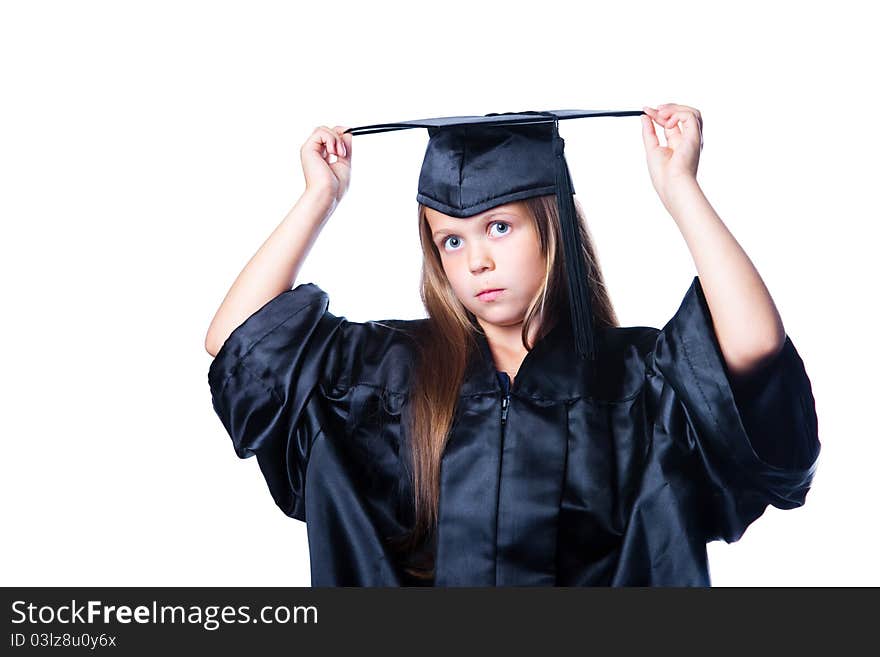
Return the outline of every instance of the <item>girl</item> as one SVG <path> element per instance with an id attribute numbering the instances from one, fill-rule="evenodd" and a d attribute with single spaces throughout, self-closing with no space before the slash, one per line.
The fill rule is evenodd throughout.
<path id="1" fill-rule="evenodd" d="M 475 116 L 416 123 L 431 133 L 419 185 L 418 227 L 424 256 L 421 289 L 426 319 L 355 323 L 329 313 L 327 294 L 310 282 L 290 289 L 308 251 L 349 187 L 354 133 L 377 130 L 317 127 L 300 151 L 307 190 L 238 277 L 208 329 L 206 348 L 215 358 L 208 373 L 213 403 L 241 459 L 255 454 L 275 501 L 287 515 L 307 522 L 313 585 L 515 585 L 708 586 L 707 541 L 736 541 L 769 504 L 785 510 L 804 504 L 820 451 L 812 389 L 804 366 L 757 271 L 705 199 L 696 181 L 703 123 L 698 109 L 672 104 L 617 115 L 640 114 L 651 183 L 683 234 L 698 271 L 677 312 L 663 328 L 619 327 L 581 209 L 566 204 L 571 191 L 555 122 L 511 124 Z M 588 327 L 590 358 L 581 358 L 584 327 Z M 653 124 L 664 127 L 667 145 L 660 146 Z"/>

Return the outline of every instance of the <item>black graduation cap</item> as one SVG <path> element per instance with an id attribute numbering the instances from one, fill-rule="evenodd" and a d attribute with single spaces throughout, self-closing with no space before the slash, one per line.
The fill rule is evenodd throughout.
<path id="1" fill-rule="evenodd" d="M 559 210 L 573 332 L 579 358 L 595 358 L 591 304 L 573 198 L 574 191 L 564 153 L 564 142 L 558 131 L 558 120 L 605 116 L 637 116 L 645 113 L 640 110 L 616 111 L 590 110 L 555 110 L 492 113 L 481 116 L 459 116 L 405 121 L 348 128 L 345 133 L 367 134 L 414 128 L 427 128 L 430 137 L 419 178 L 417 200 L 441 213 L 460 218 L 472 216 L 499 205 L 532 197 L 555 193 Z"/>

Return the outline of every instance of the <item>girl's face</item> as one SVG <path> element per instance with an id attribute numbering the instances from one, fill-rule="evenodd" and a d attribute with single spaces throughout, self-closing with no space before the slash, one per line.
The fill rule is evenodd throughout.
<path id="1" fill-rule="evenodd" d="M 523 322 L 529 304 L 542 285 L 545 274 L 545 264 L 537 231 L 524 203 L 520 201 L 494 207 L 481 214 L 458 219 L 426 207 L 426 214 L 433 241 L 438 249 L 446 275 L 455 293 L 464 306 L 484 323 L 500 326 L 512 326 Z M 500 295 L 479 295 L 484 289 L 501 289 Z"/>

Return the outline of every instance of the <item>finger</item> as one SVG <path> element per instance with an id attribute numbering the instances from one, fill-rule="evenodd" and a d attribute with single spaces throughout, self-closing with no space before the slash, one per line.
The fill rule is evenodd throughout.
<path id="1" fill-rule="evenodd" d="M 654 126 L 654 122 L 664 128 L 664 135 L 667 145 L 671 136 L 676 137 L 680 136 L 677 129 L 673 128 L 668 122 L 668 119 L 665 120 L 660 117 L 659 109 L 653 109 L 648 107 L 642 108 L 651 118 L 649 126 L 656 142 L 656 147 L 660 146 Z M 646 146 L 648 145 L 646 141 Z"/>
<path id="2" fill-rule="evenodd" d="M 339 157 L 341 152 L 339 138 L 335 131 L 326 126 L 321 126 L 322 134 L 326 136 L 325 143 L 326 148 L 329 154 Z"/>
<path id="3" fill-rule="evenodd" d="M 680 132 L 678 129 L 676 120 L 673 117 L 672 112 L 668 104 L 658 106 L 653 119 L 664 128 L 664 135 L 668 144 L 670 137 L 678 138 L 680 136 Z"/>
<path id="4" fill-rule="evenodd" d="M 342 156 L 347 158 L 350 154 L 353 134 L 345 134 L 346 126 L 340 126 L 336 125 L 333 130 L 337 133 L 342 144 Z"/>
<path id="5" fill-rule="evenodd" d="M 341 141 L 336 131 L 326 126 L 322 126 L 322 130 L 327 136 L 326 146 L 329 153 L 340 158 L 342 152 Z"/>
<path id="6" fill-rule="evenodd" d="M 666 103 L 657 106 L 657 109 L 663 109 L 671 112 L 678 111 L 692 111 L 695 115 L 699 115 L 700 111 L 693 107 L 681 104 L 671 103 Z"/>
<path id="7" fill-rule="evenodd" d="M 668 104 L 659 105 L 657 109 L 659 114 L 665 119 L 669 117 L 677 111 L 689 111 L 693 113 L 701 130 L 702 130 L 703 122 L 701 114 L 697 109 L 689 106 L 677 104 L 667 103 Z"/>
<path id="8" fill-rule="evenodd" d="M 647 106 L 643 106 L 642 109 L 644 113 L 653 119 L 657 114 L 657 110 L 658 109 Z"/>
<path id="9" fill-rule="evenodd" d="M 652 116 L 644 115 L 641 117 L 642 127 L 642 134 L 645 147 L 649 150 L 651 150 L 659 147 L 659 141 L 654 128 Z"/>
<path id="10" fill-rule="evenodd" d="M 696 116 L 700 117 L 701 115 L 700 111 L 693 107 L 680 104 L 668 103 L 657 107 L 664 107 L 672 111 L 689 111 L 693 112 Z"/>
<path id="11" fill-rule="evenodd" d="M 309 141 L 313 151 L 321 153 L 322 157 L 326 158 L 328 154 L 337 154 L 337 137 L 335 133 L 325 126 L 317 126 L 314 130 Z"/>
<path id="12" fill-rule="evenodd" d="M 342 138 L 345 148 L 345 156 L 348 160 L 351 158 L 353 141 L 353 135 L 349 134 L 343 134 L 341 138 Z"/>
<path id="13" fill-rule="evenodd" d="M 690 111 L 679 111 L 674 113 L 669 120 L 675 127 L 675 130 L 680 129 L 682 134 L 695 143 L 701 143 L 701 131 L 696 116 Z"/>
<path id="14" fill-rule="evenodd" d="M 675 122 L 673 118 L 676 111 L 675 106 L 668 104 L 658 106 L 657 111 L 657 118 L 659 123 L 665 127 L 671 128 Z"/>
<path id="15" fill-rule="evenodd" d="M 653 130 L 653 122 L 657 122 L 658 125 L 663 125 L 661 120 L 659 118 L 657 109 L 652 108 L 645 106 L 647 107 L 643 107 L 643 110 L 648 117 L 649 117 L 651 121 L 651 126 Z"/>
<path id="16" fill-rule="evenodd" d="M 317 126 L 312 132 L 304 145 L 304 148 L 324 156 L 327 137 L 323 130 L 323 126 Z"/>
<path id="17" fill-rule="evenodd" d="M 334 153 L 338 158 L 344 157 L 345 153 L 345 145 L 339 130 L 338 131 L 338 126 L 331 129 L 327 128 L 333 136 L 334 142 Z"/>

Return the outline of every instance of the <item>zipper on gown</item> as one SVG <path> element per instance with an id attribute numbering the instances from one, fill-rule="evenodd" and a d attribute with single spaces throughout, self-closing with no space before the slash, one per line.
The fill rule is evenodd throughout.
<path id="1" fill-rule="evenodd" d="M 503 426 L 506 422 L 510 398 L 510 380 L 508 374 L 503 371 L 497 371 L 497 375 L 501 386 L 505 396 L 502 400 L 502 413 L 501 420 Z"/>

